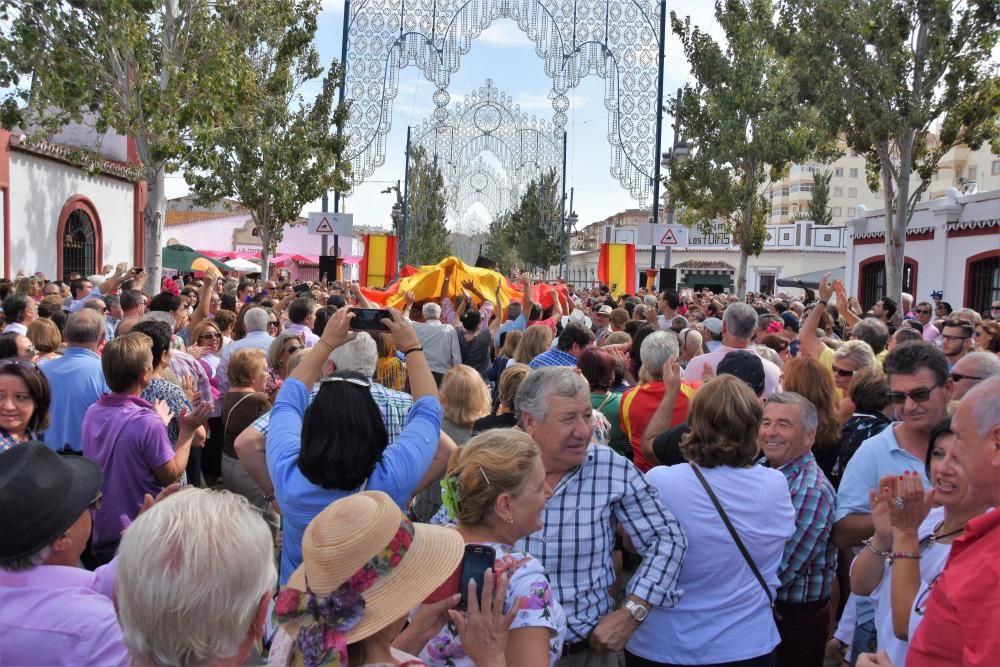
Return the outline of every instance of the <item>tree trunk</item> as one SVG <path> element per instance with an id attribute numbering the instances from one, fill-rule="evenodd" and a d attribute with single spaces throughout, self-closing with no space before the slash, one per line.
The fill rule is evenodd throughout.
<path id="1" fill-rule="evenodd" d="M 162 262 L 162 229 L 166 210 L 165 183 L 165 176 L 163 166 L 146 162 L 150 166 L 145 169 L 147 184 L 147 201 L 143 213 L 144 253 L 144 267 L 148 277 L 145 287 L 148 294 L 155 295 L 160 291 Z"/>
<path id="2" fill-rule="evenodd" d="M 885 253 L 886 275 L 886 292 L 884 296 L 888 296 L 901 305 L 901 294 L 903 290 L 903 277 L 905 258 L 906 226 L 907 228 L 912 152 L 913 148 L 914 134 L 912 130 L 908 130 L 899 148 L 900 154 L 896 192 L 896 205 L 894 211 L 886 209 L 886 242 Z"/>
<path id="3" fill-rule="evenodd" d="M 737 294 L 741 300 L 744 300 L 746 296 L 747 280 L 748 256 L 747 252 L 741 248 L 740 251 L 740 257 L 736 279 L 736 286 Z"/>

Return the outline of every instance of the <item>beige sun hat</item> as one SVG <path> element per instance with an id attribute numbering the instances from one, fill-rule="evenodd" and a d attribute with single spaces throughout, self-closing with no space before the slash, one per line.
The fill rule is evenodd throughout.
<path id="1" fill-rule="evenodd" d="M 411 544 L 397 564 L 388 573 L 378 576 L 373 585 L 362 593 L 365 603 L 364 613 L 359 623 L 345 635 L 348 644 L 363 640 L 406 615 L 444 582 L 460 564 L 464 553 L 464 540 L 455 529 L 423 524 L 411 524 L 391 498 L 381 491 L 365 491 L 335 501 L 316 516 L 307 527 L 302 540 L 303 564 L 296 569 L 288 580 L 287 587 L 301 591 L 308 590 L 318 597 L 326 596 L 340 587 L 367 564 L 386 550 L 404 525 L 412 525 L 413 533 Z M 301 619 L 285 623 L 281 626 L 294 640 L 297 636 Z"/>

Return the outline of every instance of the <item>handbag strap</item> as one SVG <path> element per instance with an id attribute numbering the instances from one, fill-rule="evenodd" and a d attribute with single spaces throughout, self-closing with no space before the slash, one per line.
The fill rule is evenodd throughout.
<path id="1" fill-rule="evenodd" d="M 225 433 L 228 427 L 228 422 L 230 418 L 233 411 L 247 398 L 248 398 L 257 392 L 248 392 L 234 404 L 227 413 L 223 429 L 223 433 Z"/>
<path id="2" fill-rule="evenodd" d="M 699 481 L 704 488 L 733 539 L 737 547 L 759 583 L 764 590 L 770 605 L 773 609 L 774 599 L 770 588 L 767 584 L 732 524 L 719 500 L 697 465 L 688 462 Z"/>

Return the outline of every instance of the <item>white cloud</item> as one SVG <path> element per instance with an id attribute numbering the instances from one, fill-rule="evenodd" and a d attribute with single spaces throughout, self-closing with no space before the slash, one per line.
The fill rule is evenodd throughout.
<path id="1" fill-rule="evenodd" d="M 476 41 L 497 46 L 525 46 L 530 45 L 530 42 L 525 34 L 513 21 L 507 20 L 502 20 L 493 24 L 488 28 L 482 32 Z"/>

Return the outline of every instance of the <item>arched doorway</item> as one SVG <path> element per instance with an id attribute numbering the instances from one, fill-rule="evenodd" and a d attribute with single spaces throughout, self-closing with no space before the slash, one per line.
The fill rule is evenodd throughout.
<path id="1" fill-rule="evenodd" d="M 64 206 L 61 212 L 57 232 L 57 274 L 64 279 L 75 273 L 85 277 L 100 272 L 102 257 L 102 246 L 101 223 L 93 203 L 84 197 L 77 196 L 70 199 Z"/>
<path id="2" fill-rule="evenodd" d="M 870 309 L 880 299 L 886 296 L 886 270 L 884 254 L 864 260 L 859 266 L 859 278 L 858 299 L 863 309 Z M 905 257 L 903 273 L 902 290 L 912 295 L 916 293 L 917 262 L 909 257 Z"/>

